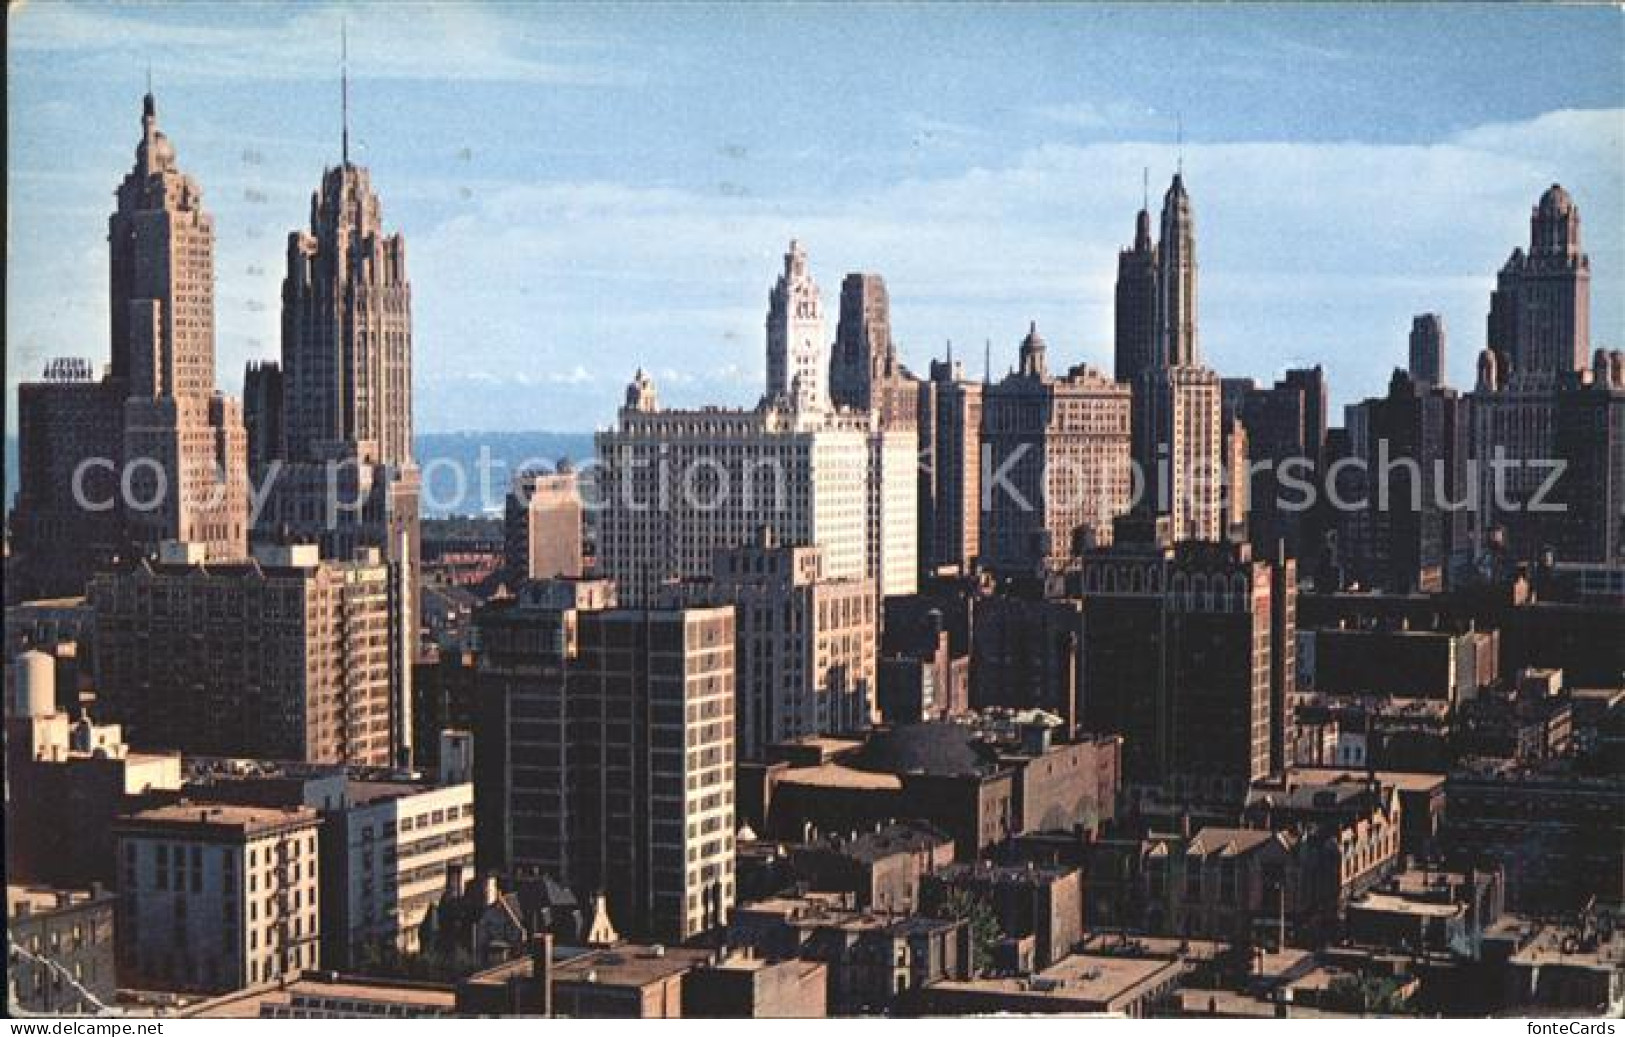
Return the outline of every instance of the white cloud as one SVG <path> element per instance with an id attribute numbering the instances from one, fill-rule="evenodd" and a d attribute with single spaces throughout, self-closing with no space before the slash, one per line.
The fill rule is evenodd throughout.
<path id="1" fill-rule="evenodd" d="M 607 41 L 564 35 L 550 25 L 545 32 L 535 20 L 514 17 L 500 5 L 451 2 L 398 5 L 351 3 L 319 7 L 294 4 L 276 27 L 251 29 L 230 22 L 215 5 L 199 5 L 194 18 L 185 5 L 166 5 L 154 13 L 116 4 L 32 3 L 9 12 L 10 46 L 20 51 L 47 52 L 67 57 L 126 55 L 135 66 L 153 49 L 185 56 L 159 70 L 160 83 L 207 79 L 300 80 L 308 78 L 313 61 L 329 67 L 337 61 L 341 23 L 348 22 L 352 72 L 373 79 L 470 80 L 582 85 L 637 82 L 637 71 L 591 58 Z"/>
<path id="2" fill-rule="evenodd" d="M 1038 319 L 1059 356 L 1109 365 L 1115 252 L 1130 238 L 1143 165 L 1167 174 L 1175 155 L 1167 143 L 1046 144 L 1015 156 L 1008 165 L 911 180 L 835 199 L 761 194 L 747 198 L 611 182 L 491 184 L 468 212 L 418 236 L 413 245 L 421 335 L 453 337 L 488 306 L 499 312 L 522 284 L 539 315 L 533 323 L 505 318 L 479 330 L 486 346 L 522 365 L 559 365 L 589 342 L 613 385 L 638 366 L 686 371 L 723 362 L 759 374 L 765 297 L 789 236 L 807 243 L 833 331 L 840 276 L 847 270 L 878 270 L 889 279 L 896 332 L 916 370 L 951 337 L 971 361 L 991 337 L 996 371 L 1004 368 L 1028 317 Z M 1203 339 L 1210 360 L 1226 373 L 1270 379 L 1287 363 L 1323 362 L 1343 400 L 1379 391 L 1402 356 L 1411 313 L 1444 311 L 1452 333 L 1451 364 L 1459 384 L 1468 380 L 1496 267 L 1527 235 L 1527 210 L 1549 180 L 1562 180 L 1577 193 L 1598 278 L 1594 322 L 1601 336 L 1617 326 L 1621 299 L 1604 287 L 1625 265 L 1617 149 L 1625 112 L 1560 111 L 1526 122 L 1480 127 L 1431 145 L 1249 142 L 1195 144 L 1185 148 L 1185 168 L 1197 211 Z M 714 378 L 704 383 L 735 403 L 750 402 L 756 381 Z M 604 392 L 599 413 L 608 418 L 620 394 Z"/>

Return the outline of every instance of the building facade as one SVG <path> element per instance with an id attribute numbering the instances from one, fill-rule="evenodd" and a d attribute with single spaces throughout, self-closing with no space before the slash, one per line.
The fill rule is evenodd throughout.
<path id="1" fill-rule="evenodd" d="M 981 436 L 984 385 L 965 378 L 960 365 L 950 355 L 946 360 L 931 362 L 929 379 L 919 383 L 919 555 L 922 569 L 929 572 L 947 566 L 968 570 L 980 552 L 981 517 Z"/>
<path id="2" fill-rule="evenodd" d="M 135 813 L 117 824 L 120 908 L 117 923 L 120 975 L 124 983 L 138 988 L 196 992 L 224 992 L 320 968 L 318 817 L 313 810 L 176 804 Z"/>
<path id="3" fill-rule="evenodd" d="M 615 608 L 612 587 L 601 581 L 529 584 L 518 598 L 489 606 L 478 618 L 482 647 L 479 682 L 486 709 L 475 732 L 480 755 L 498 763 L 475 774 L 481 817 L 497 816 L 504 868 L 535 868 L 588 895 L 602 891 L 614 916 L 661 939 L 683 940 L 723 924 L 734 900 L 735 628 L 731 607 L 649 610 Z"/>
<path id="4" fill-rule="evenodd" d="M 737 745 L 740 757 L 754 760 L 766 745 L 807 735 L 860 732 L 877 719 L 877 654 L 879 606 L 870 579 L 827 580 L 822 573 L 820 548 L 809 546 L 778 546 L 766 530 L 754 544 L 719 551 L 712 581 L 698 592 L 707 603 L 734 606 L 736 631 Z"/>
<path id="5" fill-rule="evenodd" d="M 983 447 L 981 557 L 984 564 L 1009 572 L 1038 573 L 1068 558 L 1079 540 L 1087 544 L 1110 543 L 1112 520 L 1129 509 L 1132 494 L 1131 447 L 1131 396 L 1128 388 L 1081 364 L 1059 378 L 1049 375 L 1046 344 L 1033 325 L 1021 344 L 1019 369 L 983 390 L 982 431 Z"/>
<path id="6" fill-rule="evenodd" d="M 514 579 L 579 578 L 584 572 L 584 508 L 577 474 L 568 462 L 561 462 L 556 472 L 525 472 L 517 476 L 505 502 L 504 525 L 505 566 Z"/>
<path id="7" fill-rule="evenodd" d="M 314 545 L 260 549 L 250 561 L 211 566 L 189 545 L 172 545 L 157 561 L 145 560 L 127 569 L 97 575 L 88 595 L 96 614 L 98 690 L 105 711 L 124 725 L 133 745 L 179 749 L 194 754 L 380 766 L 394 766 L 402 728 L 409 730 L 409 704 L 394 697 L 393 671 L 402 594 L 376 553 L 351 562 L 321 561 Z"/>

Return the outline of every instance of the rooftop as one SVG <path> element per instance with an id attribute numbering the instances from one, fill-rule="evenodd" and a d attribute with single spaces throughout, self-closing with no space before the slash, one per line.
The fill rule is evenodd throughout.
<path id="1" fill-rule="evenodd" d="M 713 960 L 714 954 L 711 950 L 650 945 L 625 944 L 608 949 L 593 951 L 558 965 L 554 971 L 554 983 L 586 983 L 607 986 L 641 987 L 690 970 Z"/>
<path id="2" fill-rule="evenodd" d="M 1035 997 L 1061 999 L 1080 1003 L 1086 1010 L 1113 1011 L 1126 999 L 1134 997 L 1142 987 L 1173 979 L 1185 971 L 1178 960 L 1160 957 L 1138 958 L 1074 953 L 1033 976 L 992 977 L 939 983 L 932 990 L 1030 998 Z"/>
<path id="3" fill-rule="evenodd" d="M 902 788 L 902 782 L 896 775 L 860 770 L 834 763 L 826 763 L 814 767 L 794 768 L 787 770 L 780 778 L 780 783 L 860 789 L 895 790 Z"/>
<path id="4" fill-rule="evenodd" d="M 1465 913 L 1465 906 L 1460 904 L 1428 902 L 1401 895 L 1390 893 L 1375 892 L 1366 894 L 1349 905 L 1350 909 L 1408 915 L 1425 918 L 1449 918 Z"/>
<path id="5" fill-rule="evenodd" d="M 197 1018 L 260 1018 L 272 1013 L 287 1014 L 287 1009 L 296 1008 L 334 1014 L 345 1011 L 343 1007 L 323 1004 L 324 1000 L 403 1007 L 410 1014 L 449 1015 L 456 1011 L 455 991 L 449 986 L 327 973 L 305 972 L 295 979 L 273 986 L 252 988 L 198 1003 L 181 1014 Z"/>
<path id="6" fill-rule="evenodd" d="M 1397 788 L 1401 791 L 1409 792 L 1442 789 L 1446 778 L 1442 775 L 1417 772 L 1378 770 L 1375 774 L 1380 784 Z M 1366 771 L 1330 768 L 1295 767 L 1290 772 L 1290 779 L 1305 785 L 1330 784 L 1341 782 L 1363 782 L 1366 777 Z"/>
<path id="7" fill-rule="evenodd" d="M 198 827 L 240 830 L 244 835 L 289 826 L 315 825 L 319 820 L 316 812 L 305 807 L 287 808 L 256 807 L 224 804 L 193 804 L 184 802 L 149 809 L 120 819 L 119 827 L 167 826 Z"/>
<path id="8" fill-rule="evenodd" d="M 83 889 L 61 889 L 44 886 L 29 886 L 8 884 L 6 888 L 6 914 L 8 918 L 16 916 L 20 908 L 26 906 L 30 914 L 41 914 L 63 908 L 88 904 L 99 896 L 111 900 L 112 895 L 102 891 Z"/>

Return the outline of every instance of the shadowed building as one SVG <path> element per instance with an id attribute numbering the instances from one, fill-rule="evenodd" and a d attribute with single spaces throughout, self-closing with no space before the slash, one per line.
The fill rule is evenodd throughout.
<path id="1" fill-rule="evenodd" d="M 605 581 L 552 581 L 525 585 L 518 597 L 493 602 L 476 617 L 482 647 L 478 677 L 482 711 L 476 726 L 476 807 L 481 828 L 488 823 L 498 834 L 498 869 L 538 869 L 585 896 L 601 891 L 622 924 L 658 938 L 682 940 L 722 925 L 734 900 L 735 632 L 731 607 L 645 610 L 615 608 L 612 586 Z"/>

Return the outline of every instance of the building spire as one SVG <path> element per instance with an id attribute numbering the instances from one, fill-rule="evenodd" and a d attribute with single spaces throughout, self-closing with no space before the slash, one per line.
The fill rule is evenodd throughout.
<path id="1" fill-rule="evenodd" d="M 347 19 L 341 19 L 341 119 L 342 123 L 341 156 L 343 165 L 346 169 L 349 165 L 348 150 L 348 70 L 347 47 Z"/>
<path id="2" fill-rule="evenodd" d="M 1176 175 L 1182 175 L 1183 169 L 1183 130 L 1182 113 L 1176 113 L 1176 146 L 1177 154 Z"/>

